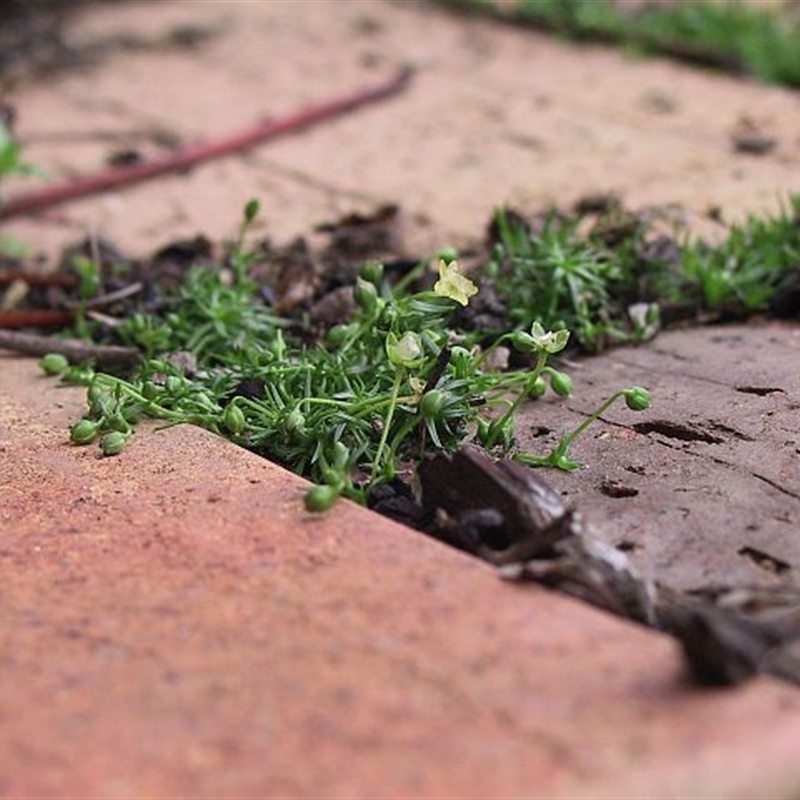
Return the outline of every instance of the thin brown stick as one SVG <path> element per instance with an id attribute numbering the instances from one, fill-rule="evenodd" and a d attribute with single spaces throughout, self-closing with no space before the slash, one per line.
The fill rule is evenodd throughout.
<path id="1" fill-rule="evenodd" d="M 141 353 L 137 348 L 103 345 L 97 345 L 74 339 L 60 339 L 45 335 L 4 330 L 0 330 L 0 347 L 28 356 L 43 356 L 49 353 L 58 353 L 64 355 L 72 364 L 90 361 L 99 367 L 116 367 L 127 368 L 135 366 L 141 359 Z"/>
<path id="2" fill-rule="evenodd" d="M 226 138 L 181 149 L 161 159 L 108 169 L 97 174 L 79 178 L 22 195 L 0 207 L 0 219 L 38 212 L 68 201 L 138 182 L 167 173 L 186 170 L 200 163 L 242 151 L 282 134 L 301 130 L 319 122 L 344 114 L 366 104 L 390 97 L 406 87 L 412 74 L 409 69 L 403 69 L 390 79 L 372 87 L 365 88 L 332 100 L 303 108 L 282 118 L 266 121 Z"/>
<path id="3" fill-rule="evenodd" d="M 67 309 L 27 309 L 21 310 L 0 311 L 0 330 L 16 329 L 30 327 L 57 327 L 66 325 L 74 320 L 75 312 Z"/>
<path id="4" fill-rule="evenodd" d="M 64 306 L 68 309 L 72 310 L 100 308 L 122 300 L 139 293 L 143 290 L 144 286 L 143 282 L 134 282 L 123 287 L 113 292 L 97 296 L 87 300 L 65 301 Z"/>
<path id="5" fill-rule="evenodd" d="M 16 270 L 12 271 L 0 271 L 0 285 L 9 284 L 18 281 L 23 282 L 32 287 L 47 287 L 52 286 L 68 288 L 76 286 L 78 282 L 78 276 L 74 274 L 64 272 L 42 273 L 33 273 L 22 270 Z"/>

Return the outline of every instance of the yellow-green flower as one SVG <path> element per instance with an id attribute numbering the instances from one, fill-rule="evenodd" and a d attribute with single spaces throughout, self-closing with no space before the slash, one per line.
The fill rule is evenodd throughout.
<path id="1" fill-rule="evenodd" d="M 531 338 L 536 348 L 545 351 L 550 354 L 554 354 L 560 352 L 566 345 L 570 335 L 568 330 L 563 329 L 555 331 L 545 331 L 542 325 L 539 321 L 535 321 L 532 326 L 531 331 Z"/>
<path id="2" fill-rule="evenodd" d="M 421 365 L 425 359 L 420 334 L 409 330 L 399 338 L 392 331 L 387 335 L 386 344 L 387 354 L 391 362 L 397 366 L 401 366 L 412 369 Z"/>
<path id="3" fill-rule="evenodd" d="M 469 298 L 478 292 L 478 287 L 470 280 L 461 274 L 457 260 L 447 262 L 441 258 L 438 265 L 439 279 L 433 287 L 435 293 L 453 300 L 464 306 L 468 304 Z"/>

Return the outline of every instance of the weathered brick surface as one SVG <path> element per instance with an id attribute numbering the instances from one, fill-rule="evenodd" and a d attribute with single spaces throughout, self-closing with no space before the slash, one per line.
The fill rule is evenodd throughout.
<path id="1" fill-rule="evenodd" d="M 0 795 L 142 796 L 730 796 L 796 796 L 800 788 L 800 697 L 796 689 L 763 679 L 735 691 L 703 691 L 686 684 L 677 648 L 670 640 L 539 589 L 504 584 L 486 566 L 345 502 L 325 516 L 312 518 L 301 510 L 301 480 L 200 430 L 185 427 L 138 433 L 122 457 L 101 460 L 95 449 L 71 447 L 64 427 L 82 411 L 82 393 L 45 380 L 29 360 L 1 356 L 0 375 Z"/>

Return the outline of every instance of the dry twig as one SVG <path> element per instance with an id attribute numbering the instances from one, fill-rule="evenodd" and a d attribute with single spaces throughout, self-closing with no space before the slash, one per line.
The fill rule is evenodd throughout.
<path id="1" fill-rule="evenodd" d="M 142 357 L 138 349 L 118 346 L 98 345 L 74 339 L 59 339 L 51 336 L 6 330 L 0 330 L 0 347 L 28 356 L 41 356 L 51 353 L 60 353 L 72 363 L 90 361 L 99 367 L 108 367 L 127 368 L 135 366 Z"/>
<path id="2" fill-rule="evenodd" d="M 409 69 L 403 69 L 387 81 L 322 103 L 306 107 L 284 117 L 265 121 L 229 137 L 180 149 L 164 158 L 108 169 L 97 174 L 75 179 L 22 195 L 0 207 L 0 219 L 36 213 L 71 200 L 138 182 L 167 173 L 187 170 L 200 163 L 242 151 L 279 135 L 300 130 L 351 111 L 363 105 L 390 97 L 406 87 L 412 74 Z"/>

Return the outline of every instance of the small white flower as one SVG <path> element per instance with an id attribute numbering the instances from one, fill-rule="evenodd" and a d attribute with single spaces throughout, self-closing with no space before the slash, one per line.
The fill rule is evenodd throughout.
<path id="1" fill-rule="evenodd" d="M 564 329 L 556 331 L 545 331 L 543 327 L 539 321 L 535 321 L 532 326 L 530 335 L 536 348 L 545 351 L 550 354 L 554 354 L 564 349 L 568 341 L 570 334 L 568 330 Z"/>
<path id="2" fill-rule="evenodd" d="M 418 366 L 424 361 L 424 352 L 420 335 L 409 330 L 399 338 L 393 333 L 388 334 L 386 342 L 386 350 L 390 361 L 396 365 L 411 368 Z"/>
<path id="3" fill-rule="evenodd" d="M 438 295 L 450 298 L 463 306 L 467 305 L 470 297 L 478 293 L 478 288 L 472 281 L 461 274 L 458 262 L 454 260 L 448 263 L 444 259 L 440 259 L 438 265 L 439 279 L 433 287 L 434 292 Z"/>

